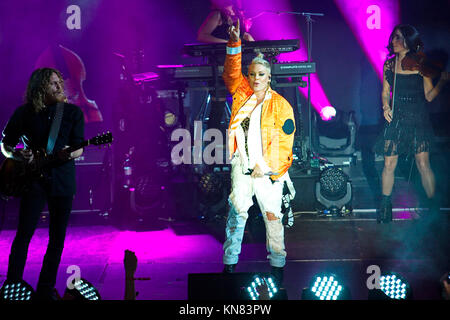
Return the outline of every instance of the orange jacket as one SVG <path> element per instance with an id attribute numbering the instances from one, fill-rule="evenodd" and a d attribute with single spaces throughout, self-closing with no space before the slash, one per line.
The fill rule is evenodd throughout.
<path id="1" fill-rule="evenodd" d="M 293 110 L 289 102 L 276 92 L 272 90 L 272 95 L 271 99 L 264 102 L 261 113 L 261 134 L 264 160 L 276 175 L 270 176 L 273 180 L 277 179 L 285 173 L 291 165 L 293 160 L 293 154 L 292 150 L 293 146 L 295 127 L 295 123 Z M 223 78 L 228 91 L 233 95 L 232 113 L 231 111 L 230 126 L 239 110 L 251 96 L 253 92 L 246 77 L 242 74 L 240 46 L 242 41 L 234 42 L 230 40 L 226 46 L 238 51 L 238 53 L 226 55 L 223 74 Z M 237 143 L 235 138 L 234 143 L 230 143 L 229 147 L 231 157 L 237 149 Z"/>

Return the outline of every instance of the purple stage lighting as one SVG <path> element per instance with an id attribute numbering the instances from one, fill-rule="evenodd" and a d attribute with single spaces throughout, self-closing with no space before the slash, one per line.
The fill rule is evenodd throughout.
<path id="1" fill-rule="evenodd" d="M 383 65 L 388 52 L 386 48 L 390 34 L 395 26 L 399 23 L 399 4 L 398 0 L 362 0 L 358 1 L 350 0 L 334 0 L 337 6 L 351 28 L 361 47 L 369 59 L 380 80 L 382 80 L 383 74 Z"/>

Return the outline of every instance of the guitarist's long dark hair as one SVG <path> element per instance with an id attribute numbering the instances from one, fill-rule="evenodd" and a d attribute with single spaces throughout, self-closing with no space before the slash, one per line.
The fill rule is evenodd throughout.
<path id="1" fill-rule="evenodd" d="M 31 104 L 36 112 L 40 111 L 45 107 L 44 103 L 46 95 L 46 89 L 50 82 L 50 77 L 54 72 L 60 79 L 63 83 L 63 79 L 61 74 L 58 70 L 51 68 L 39 68 L 32 73 L 30 78 L 28 84 L 25 97 L 25 102 Z"/>

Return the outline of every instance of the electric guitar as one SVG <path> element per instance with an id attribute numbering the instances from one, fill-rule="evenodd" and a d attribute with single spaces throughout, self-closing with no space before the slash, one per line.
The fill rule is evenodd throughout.
<path id="1" fill-rule="evenodd" d="M 31 185 L 34 181 L 46 178 L 45 170 L 65 161 L 61 157 L 61 152 L 57 152 L 49 155 L 43 150 L 33 151 L 33 159 L 29 164 L 26 160 L 24 161 L 9 158 L 5 159 L 0 168 L 0 193 L 4 195 L 17 197 L 22 195 Z M 107 132 L 96 136 L 79 144 L 64 149 L 64 153 L 69 154 L 74 151 L 90 145 L 100 146 L 105 144 L 109 144 L 113 141 L 111 132 Z"/>

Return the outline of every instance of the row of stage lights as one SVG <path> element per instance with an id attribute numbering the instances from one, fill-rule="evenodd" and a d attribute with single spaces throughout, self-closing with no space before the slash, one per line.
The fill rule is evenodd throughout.
<path id="1" fill-rule="evenodd" d="M 351 299 L 349 290 L 335 274 L 327 273 L 323 273 L 315 276 L 310 283 L 309 287 L 303 289 L 302 294 L 302 300 L 347 300 Z M 380 289 L 374 289 L 369 291 L 369 300 L 380 299 L 405 300 L 412 298 L 411 288 L 406 280 L 398 274 L 391 272 L 380 277 Z M 272 277 L 260 274 L 256 274 L 250 284 L 243 288 L 244 293 L 249 300 L 273 300 L 283 299 L 283 297 L 277 283 Z M 11 282 L 6 280 L 0 291 L 0 301 L 10 300 L 21 301 L 33 300 L 34 296 L 34 291 L 32 287 L 24 281 Z M 84 279 L 80 279 L 74 285 L 73 289 L 66 289 L 64 297 L 68 297 L 72 300 L 99 301 L 102 298 L 96 288 L 90 283 Z"/>
<path id="2" fill-rule="evenodd" d="M 311 282 L 309 287 L 303 289 L 302 294 L 302 300 L 351 300 L 350 290 L 335 274 L 327 273 L 323 273 L 315 276 Z M 375 289 L 369 290 L 369 300 L 407 300 L 412 299 L 412 291 L 407 281 L 401 275 L 391 272 L 380 276 L 380 289 Z M 248 296 L 251 300 L 262 300 L 261 290 L 265 290 L 265 299 L 281 299 L 280 293 L 281 291 L 278 287 L 276 282 L 270 277 L 266 277 L 259 275 L 255 275 L 253 281 L 246 289 Z M 266 289 L 258 289 L 264 285 Z"/>
<path id="3" fill-rule="evenodd" d="M 35 292 L 31 285 L 24 281 L 12 281 L 6 280 L 0 290 L 0 301 L 29 301 L 35 299 Z M 84 279 L 80 278 L 77 282 L 74 283 L 73 289 L 66 288 L 66 291 L 64 295 L 64 300 L 76 300 L 97 301 L 101 300 L 101 296 L 95 287 L 91 283 Z"/>

